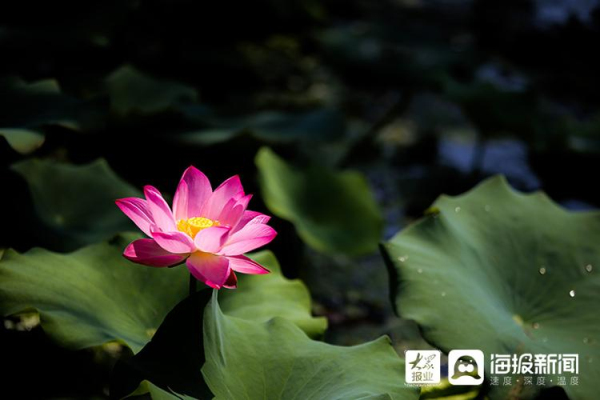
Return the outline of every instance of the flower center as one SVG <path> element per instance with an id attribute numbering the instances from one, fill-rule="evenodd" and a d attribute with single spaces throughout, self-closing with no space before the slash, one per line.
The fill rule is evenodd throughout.
<path id="1" fill-rule="evenodd" d="M 198 232 L 206 228 L 216 226 L 220 226 L 220 223 L 217 221 L 202 217 L 195 217 L 185 220 L 177 220 L 177 226 L 178 230 L 189 235 L 190 237 L 194 238 Z"/>

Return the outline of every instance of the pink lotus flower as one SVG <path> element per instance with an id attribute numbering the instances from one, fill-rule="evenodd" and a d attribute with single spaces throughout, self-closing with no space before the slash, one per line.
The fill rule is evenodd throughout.
<path id="1" fill-rule="evenodd" d="M 155 267 L 169 267 L 185 261 L 188 269 L 195 278 L 216 289 L 224 288 L 235 288 L 237 284 L 236 272 L 251 274 L 265 274 L 269 271 L 243 254 L 271 242 L 276 235 L 275 230 L 267 224 L 271 217 L 246 209 L 252 196 L 245 194 L 238 176 L 234 176 L 225 181 L 213 192 L 209 181 L 203 173 L 191 165 L 184 173 L 177 188 L 174 198 L 172 211 L 158 190 L 151 186 L 144 186 L 145 200 L 138 198 L 126 198 L 117 200 L 116 204 L 149 238 L 135 240 L 124 250 L 124 257 L 137 263 Z"/>

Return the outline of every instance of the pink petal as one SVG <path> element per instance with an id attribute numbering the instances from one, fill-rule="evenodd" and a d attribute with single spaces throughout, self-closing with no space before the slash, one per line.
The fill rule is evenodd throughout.
<path id="1" fill-rule="evenodd" d="M 138 239 L 128 245 L 124 252 L 124 257 L 134 262 L 148 266 L 159 267 L 168 267 L 180 263 L 186 259 L 186 255 L 173 254 L 165 250 L 161 247 L 152 239 Z"/>
<path id="2" fill-rule="evenodd" d="M 220 215 L 217 219 L 220 223 L 233 227 L 237 225 L 242 217 L 253 195 L 246 195 L 237 200 L 234 198 L 229 201 L 227 205 L 222 211 Z"/>
<path id="3" fill-rule="evenodd" d="M 219 215 L 210 219 L 214 219 L 222 223 L 224 223 L 223 219 L 232 212 L 233 208 L 235 207 L 239 200 L 234 197 L 230 199 L 227 202 L 223 207 L 219 213 Z"/>
<path id="4" fill-rule="evenodd" d="M 216 289 L 219 289 L 226 284 L 230 276 L 231 270 L 229 267 L 229 262 L 227 258 L 207 253 L 199 252 L 195 252 L 187 259 L 186 264 L 190 272 L 195 278 Z"/>
<path id="5" fill-rule="evenodd" d="M 245 226 L 249 224 L 267 224 L 271 218 L 271 217 L 255 211 L 246 210 L 239 221 L 235 226 L 232 232 L 232 234 L 240 230 Z"/>
<path id="6" fill-rule="evenodd" d="M 168 205 L 158 190 L 150 185 L 144 186 L 144 192 L 147 200 L 148 208 L 153 218 L 154 222 L 161 231 L 168 232 L 177 231 L 176 224 L 172 213 Z"/>
<path id="7" fill-rule="evenodd" d="M 244 196 L 243 188 L 240 181 L 239 176 L 235 175 L 222 183 L 212 194 L 209 198 L 208 201 L 203 209 L 202 214 L 204 216 L 211 219 L 217 219 L 229 200 L 233 198 L 240 198 Z"/>
<path id="8" fill-rule="evenodd" d="M 150 226 L 154 224 L 153 220 L 145 200 L 138 198 L 131 198 L 118 199 L 115 203 L 146 235 L 151 236 L 150 231 Z"/>
<path id="9" fill-rule="evenodd" d="M 226 244 L 221 250 L 219 254 L 230 256 L 231 255 L 240 255 L 246 252 L 251 251 L 272 241 L 277 233 L 272 227 L 262 224 L 248 224 L 243 228 L 230 236 Z"/>
<path id="10" fill-rule="evenodd" d="M 176 190 L 173 203 L 173 213 L 176 220 L 193 218 L 201 216 L 202 209 L 212 193 L 211 185 L 207 177 L 195 167 L 189 166 L 184 173 Z"/>
<path id="11" fill-rule="evenodd" d="M 237 277 L 234 271 L 232 269 L 229 276 L 226 281 L 223 285 L 224 288 L 233 289 L 237 288 Z"/>
<path id="12" fill-rule="evenodd" d="M 248 274 L 266 274 L 271 272 L 264 267 L 249 258 L 245 256 L 229 256 L 229 263 L 231 269 L 238 272 Z"/>
<path id="13" fill-rule="evenodd" d="M 195 247 L 193 241 L 188 235 L 181 232 L 162 232 L 153 230 L 152 235 L 153 239 L 165 250 L 177 254 L 184 254 L 191 253 L 195 251 Z"/>
<path id="14" fill-rule="evenodd" d="M 202 230 L 195 235 L 194 243 L 198 249 L 204 252 L 211 253 L 217 253 L 223 246 L 227 239 L 229 233 L 231 229 L 229 227 L 221 226 L 216 226 L 214 227 L 210 227 Z"/>

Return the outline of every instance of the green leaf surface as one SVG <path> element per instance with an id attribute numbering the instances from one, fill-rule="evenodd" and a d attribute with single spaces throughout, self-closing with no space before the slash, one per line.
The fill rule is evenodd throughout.
<path id="1" fill-rule="evenodd" d="M 174 81 L 157 79 L 146 74 L 129 65 L 125 65 L 116 70 L 106 79 L 106 83 L 110 99 L 111 109 L 118 115 L 125 116 L 133 113 L 146 114 L 151 114 L 161 112 L 173 107 L 182 102 L 192 102 L 196 100 L 197 96 L 195 89 Z"/>
<path id="2" fill-rule="evenodd" d="M 194 398 L 189 396 L 177 393 L 174 393 L 164 390 L 157 386 L 150 383 L 148 383 L 148 387 L 149 393 L 152 399 L 153 400 L 195 400 Z"/>
<path id="3" fill-rule="evenodd" d="M 119 198 L 134 196 L 139 196 L 139 191 L 118 177 L 102 159 L 86 165 L 77 166 L 45 160 L 29 159 L 13 165 L 13 169 L 25 179 L 30 189 L 36 213 L 44 226 L 35 225 L 32 234 L 40 236 L 45 242 L 51 242 L 54 247 L 68 250 L 109 238 L 122 231 L 137 229 L 116 206 L 114 201 Z"/>
<path id="4" fill-rule="evenodd" d="M 93 245 L 68 254 L 60 254 L 37 248 L 21 254 L 8 249 L 0 262 L 0 279 L 2 286 L 0 293 L 0 313 L 5 316 L 32 309 L 40 312 L 40 321 L 45 332 L 64 346 L 77 349 L 100 345 L 110 341 L 123 342 L 135 352 L 139 351 L 150 339 L 169 311 L 188 294 L 188 271 L 184 268 L 152 268 L 135 264 L 123 258 L 122 252 L 126 245 L 140 236 L 130 234 L 119 237 L 112 242 Z"/>
<path id="5" fill-rule="evenodd" d="M 21 254 L 9 249 L 4 254 L 0 264 L 0 280 L 3 284 L 0 293 L 0 314 L 9 315 L 32 309 L 39 311 L 42 325 L 47 333 L 65 346 L 78 349 L 98 345 L 115 340 L 123 342 L 136 353 L 148 342 L 169 311 L 188 294 L 189 273 L 185 267 L 165 268 L 153 268 L 139 265 L 124 259 L 122 253 L 127 244 L 140 236 L 132 234 L 124 234 L 109 243 L 95 244 L 68 254 L 60 254 L 37 248 Z M 247 304 L 244 318 L 261 321 L 270 316 L 290 316 L 291 320 L 305 327 L 313 334 L 322 334 L 326 324 L 322 318 L 311 317 L 307 289 L 298 281 L 289 281 L 282 277 L 274 257 L 268 251 L 252 255 L 273 271 L 271 275 L 261 275 L 271 282 L 264 284 L 256 277 L 240 275 L 239 286 L 249 286 L 244 290 L 237 290 L 227 295 L 230 307 Z M 262 296 L 256 297 L 256 291 L 250 287 L 255 285 L 262 288 Z M 261 301 L 264 309 L 260 310 L 256 303 Z"/>
<path id="6" fill-rule="evenodd" d="M 311 298 L 306 286 L 299 280 L 289 280 L 282 275 L 280 265 L 272 252 L 264 251 L 248 255 L 254 260 L 269 269 L 272 273 L 265 275 L 245 275 L 239 274 L 239 281 L 238 288 L 234 291 L 224 291 L 220 296 L 220 305 L 229 316 L 260 322 L 265 322 L 276 316 L 284 317 L 294 323 L 312 337 L 320 337 L 327 328 L 327 320 L 323 317 L 311 317 Z"/>
<path id="7" fill-rule="evenodd" d="M 216 291 L 204 313 L 204 344 L 206 359 L 202 372 L 208 385 L 217 399 L 300 399 L 347 400 L 360 399 L 364 400 L 387 399 L 418 399 L 418 390 L 403 385 L 404 366 L 386 336 L 360 346 L 346 347 L 335 346 L 312 340 L 294 324 L 283 318 L 277 317 L 263 323 L 229 316 L 222 312 L 217 301 Z"/>
<path id="8" fill-rule="evenodd" d="M 600 304 L 600 246 L 600 212 L 569 212 L 554 203 L 542 193 L 526 195 L 513 191 L 502 177 L 496 177 L 488 180 L 466 194 L 455 197 L 442 196 L 432 205 L 440 212 L 426 217 L 401 232 L 384 245 L 384 252 L 390 267 L 392 289 L 396 308 L 402 317 L 415 320 L 420 326 L 426 339 L 435 346 L 444 350 L 473 348 L 482 350 L 488 359 L 492 353 L 509 354 L 579 354 L 579 384 L 562 386 L 572 400 L 595 398 L 597 391 L 597 378 L 600 374 L 600 320 L 597 315 Z M 506 398 L 509 389 L 524 399 L 532 398 L 541 387 L 493 388 L 491 398 Z"/>
<path id="9" fill-rule="evenodd" d="M 211 399 L 210 393 L 204 384 L 200 371 L 205 359 L 202 344 L 202 318 L 204 307 L 210 296 L 206 289 L 179 303 L 168 315 L 152 339 L 140 352 L 130 359 L 121 361 L 116 365 L 111 384 L 111 396 L 119 399 L 134 391 L 143 380 L 147 380 L 162 388 L 202 399 Z M 239 275 L 238 290 L 221 290 L 222 305 L 226 314 L 261 323 L 276 317 L 282 317 L 294 323 L 313 336 L 322 336 L 327 324 L 325 318 L 315 318 L 310 315 L 310 296 L 306 288 L 300 281 L 287 279 L 282 276 L 277 260 L 271 252 L 263 251 L 249 255 L 255 260 L 269 269 L 272 273 L 265 275 Z"/>
<path id="10" fill-rule="evenodd" d="M 258 153 L 255 161 L 259 170 L 262 195 L 267 206 L 274 214 L 293 223 L 302 239 L 309 245 L 319 251 L 329 253 L 344 253 L 350 255 L 359 255 L 368 253 L 376 249 L 382 233 L 383 221 L 380 211 L 365 179 L 360 173 L 348 171 L 338 172 L 315 166 L 304 169 L 294 168 L 268 148 L 262 148 Z"/>
<path id="11" fill-rule="evenodd" d="M 0 128 L 0 136 L 4 137 L 12 149 L 21 154 L 28 154 L 33 152 L 39 148 L 44 142 L 45 138 L 43 134 L 31 130 L 15 128 Z"/>

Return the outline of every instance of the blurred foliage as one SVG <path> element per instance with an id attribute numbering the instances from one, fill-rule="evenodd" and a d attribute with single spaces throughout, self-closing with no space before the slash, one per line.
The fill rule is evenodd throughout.
<path id="1" fill-rule="evenodd" d="M 316 166 L 303 170 L 297 170 L 286 163 L 268 148 L 262 148 L 257 155 L 256 162 L 259 171 L 263 199 L 268 207 L 275 215 L 293 222 L 300 236 L 309 245 L 319 251 L 357 255 L 373 252 L 379 243 L 383 222 L 376 203 L 363 176 L 355 172 L 344 172 L 338 173 Z"/>
<path id="2" fill-rule="evenodd" d="M 27 154 L 31 153 L 40 147 L 44 141 L 44 137 L 42 134 L 24 129 L 16 128 L 2 128 L 0 131 L 0 136 L 2 136 L 14 150 L 22 154 Z"/>
<path id="3" fill-rule="evenodd" d="M 190 118 L 194 119 L 200 124 L 205 124 L 207 128 L 201 128 L 195 131 L 178 134 L 177 139 L 186 144 L 199 145 L 208 145 L 225 142 L 243 134 L 248 134 L 259 140 L 279 144 L 291 143 L 300 141 L 317 142 L 336 139 L 343 137 L 345 127 L 343 118 L 337 112 L 325 109 L 296 114 L 281 112 L 269 111 L 257 113 L 252 115 L 235 118 L 227 118 L 219 117 L 208 109 L 200 111 L 191 108 L 188 112 Z"/>
<path id="4" fill-rule="evenodd" d="M 123 218 L 122 212 L 113 204 L 116 199 L 128 197 L 139 197 L 142 193 L 125 182 L 115 174 L 103 159 L 84 166 L 77 166 L 45 160 L 29 159 L 13 165 L 13 169 L 25 179 L 30 189 L 38 220 L 29 234 L 69 250 L 107 239 L 122 231 L 135 230 L 134 224 Z"/>
<path id="5" fill-rule="evenodd" d="M 106 84 L 109 97 L 111 111 L 124 118 L 129 114 L 153 114 L 165 111 L 182 103 L 195 101 L 197 97 L 196 90 L 173 81 L 161 81 L 145 75 L 131 66 L 126 65 L 111 73 L 106 79 Z"/>

